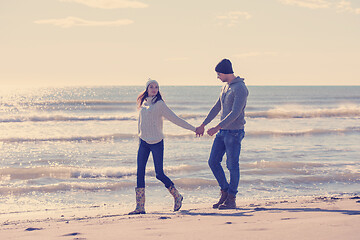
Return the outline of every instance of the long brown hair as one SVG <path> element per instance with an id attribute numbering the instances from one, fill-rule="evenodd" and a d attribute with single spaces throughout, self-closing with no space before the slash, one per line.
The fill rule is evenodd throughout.
<path id="1" fill-rule="evenodd" d="M 141 92 L 137 98 L 137 105 L 139 109 L 142 105 L 144 101 L 148 96 L 148 87 L 150 86 L 148 86 L 145 91 Z M 154 103 L 155 103 L 160 100 L 164 101 L 160 93 L 160 91 L 158 91 L 157 96 L 156 94 L 152 101 Z"/>

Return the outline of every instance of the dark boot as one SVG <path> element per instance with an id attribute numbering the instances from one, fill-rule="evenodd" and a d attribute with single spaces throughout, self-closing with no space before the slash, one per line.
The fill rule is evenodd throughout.
<path id="1" fill-rule="evenodd" d="M 231 194 L 228 194 L 228 196 L 224 203 L 218 207 L 220 208 L 218 209 L 236 209 L 236 196 Z"/>
<path id="2" fill-rule="evenodd" d="M 218 202 L 219 203 L 214 204 L 213 207 L 214 208 L 216 209 L 219 208 L 220 205 L 224 203 L 227 198 L 228 194 L 226 191 L 222 190 L 221 191 L 221 196 Z"/>

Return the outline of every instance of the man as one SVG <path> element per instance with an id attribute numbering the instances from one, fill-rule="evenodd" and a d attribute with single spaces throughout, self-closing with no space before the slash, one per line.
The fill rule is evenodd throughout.
<path id="1" fill-rule="evenodd" d="M 221 189 L 221 196 L 219 202 L 213 205 L 213 208 L 226 209 L 236 209 L 236 197 L 240 176 L 239 161 L 241 146 L 241 142 L 245 135 L 244 128 L 245 121 L 244 116 L 244 111 L 246 106 L 248 91 L 243 78 L 234 75 L 231 62 L 227 59 L 224 59 L 217 64 L 215 70 L 219 79 L 226 84 L 222 88 L 220 97 L 212 108 L 204 121 L 196 130 L 197 136 L 202 136 L 205 130 L 205 126 L 211 122 L 221 111 L 221 120 L 215 127 L 208 129 L 207 133 L 211 136 L 217 133 L 213 143 L 208 163 Z M 225 152 L 227 159 L 226 164 L 230 174 L 230 181 L 228 182 L 221 164 Z"/>

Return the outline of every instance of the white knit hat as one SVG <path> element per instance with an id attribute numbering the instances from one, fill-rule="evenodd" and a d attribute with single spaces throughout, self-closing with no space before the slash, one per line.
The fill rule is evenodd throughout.
<path id="1" fill-rule="evenodd" d="M 153 80 L 149 78 L 149 79 L 146 84 L 146 90 L 151 83 L 156 83 L 157 85 L 158 86 L 159 86 L 158 82 L 155 80 Z"/>

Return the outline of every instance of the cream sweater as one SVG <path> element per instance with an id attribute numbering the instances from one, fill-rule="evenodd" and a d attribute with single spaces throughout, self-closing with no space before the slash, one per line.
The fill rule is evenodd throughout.
<path id="1" fill-rule="evenodd" d="M 175 124 L 181 127 L 195 132 L 196 128 L 179 117 L 166 105 L 164 101 L 160 100 L 153 104 L 152 101 L 153 97 L 148 97 L 143 103 L 140 110 L 139 114 L 138 125 L 138 135 L 141 139 L 150 144 L 154 144 L 159 142 L 164 139 L 163 130 L 163 117 Z"/>

